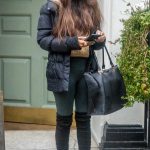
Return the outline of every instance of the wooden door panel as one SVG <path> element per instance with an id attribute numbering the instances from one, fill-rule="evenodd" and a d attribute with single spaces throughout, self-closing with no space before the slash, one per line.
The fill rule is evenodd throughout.
<path id="1" fill-rule="evenodd" d="M 0 16 L 2 17 L 1 19 L 2 31 L 1 31 L 2 33 L 0 34 L 5 35 L 16 35 L 14 36 L 21 35 L 31 35 L 31 30 L 30 26 L 31 22 L 30 20 L 31 20 L 30 16 L 18 16 L 13 15 L 11 16 Z"/>
<path id="2" fill-rule="evenodd" d="M 24 109 L 16 109 L 15 106 L 19 107 L 37 108 L 49 108 L 55 110 L 55 105 L 53 93 L 47 90 L 46 72 L 47 58 L 48 52 L 41 49 L 37 44 L 36 40 L 37 30 L 37 26 L 40 10 L 41 5 L 48 0 L 0 0 L 0 72 L 1 70 L 0 77 L 1 81 L 0 82 L 0 87 L 4 92 L 4 105 L 8 107 L 14 106 L 15 110 L 8 108 L 13 112 L 15 112 L 13 117 L 20 114 L 21 114 L 26 118 L 24 112 L 15 113 L 22 110 Z M 6 115 L 12 114 L 8 112 L 4 114 Z M 27 122 L 31 122 L 31 117 Z M 11 117 L 6 116 L 7 120 Z M 44 117 L 47 117 L 51 114 L 48 114 Z M 32 122 L 34 122 L 34 115 Z M 16 118 L 12 118 L 13 121 Z M 18 116 L 17 118 L 22 118 Z M 53 118 L 55 116 L 50 116 Z"/>
<path id="3" fill-rule="evenodd" d="M 3 68 L 4 68 L 2 73 L 3 75 L 3 87 L 5 95 L 5 102 L 10 103 L 10 104 L 15 106 L 19 104 L 23 106 L 23 105 L 27 105 L 29 106 L 31 105 L 30 98 L 31 100 L 30 94 L 31 96 L 30 83 L 31 78 L 30 65 L 30 60 L 28 59 L 7 58 L 3 58 L 2 61 Z"/>

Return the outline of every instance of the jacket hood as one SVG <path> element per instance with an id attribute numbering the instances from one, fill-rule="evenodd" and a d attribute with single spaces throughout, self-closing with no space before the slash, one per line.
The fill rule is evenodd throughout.
<path id="1" fill-rule="evenodd" d="M 55 2 L 53 1 L 55 0 L 47 0 L 47 4 L 48 10 L 56 11 L 58 8 L 59 7 L 57 3 Z"/>

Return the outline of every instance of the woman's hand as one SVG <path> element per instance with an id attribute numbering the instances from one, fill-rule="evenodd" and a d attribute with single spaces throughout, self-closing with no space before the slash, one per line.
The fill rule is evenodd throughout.
<path id="1" fill-rule="evenodd" d="M 99 30 L 98 31 L 97 29 L 96 34 L 100 34 L 102 36 L 98 37 L 99 38 L 94 41 L 98 42 L 104 42 L 106 38 L 105 34 L 103 34 L 105 33 Z"/>
<path id="2" fill-rule="evenodd" d="M 80 37 L 78 37 L 79 46 L 82 48 L 82 47 L 86 47 L 94 44 L 95 42 L 96 41 L 92 41 L 88 42 L 90 41 L 85 41 L 86 37 L 82 36 Z"/>

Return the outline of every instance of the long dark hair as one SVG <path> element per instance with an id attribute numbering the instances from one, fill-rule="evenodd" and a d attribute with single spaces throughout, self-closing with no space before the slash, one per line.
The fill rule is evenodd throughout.
<path id="1" fill-rule="evenodd" d="M 53 0 L 59 5 L 58 14 L 58 19 L 55 26 L 54 25 L 53 32 L 54 36 L 62 38 L 63 36 L 67 35 L 71 36 L 78 35 L 78 36 L 85 35 L 92 31 L 96 28 L 100 29 L 100 25 L 102 18 L 102 17 L 99 6 L 97 0 Z M 58 1 L 61 3 L 57 3 Z"/>

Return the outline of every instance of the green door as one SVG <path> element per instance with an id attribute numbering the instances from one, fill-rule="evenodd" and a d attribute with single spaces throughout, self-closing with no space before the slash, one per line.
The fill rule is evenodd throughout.
<path id="1" fill-rule="evenodd" d="M 51 123 L 52 119 L 50 118 L 54 118 L 54 113 L 50 109 L 55 111 L 55 107 L 54 98 L 52 92 L 48 92 L 47 89 L 46 77 L 45 72 L 47 60 L 47 52 L 39 48 L 36 42 L 37 26 L 38 19 L 39 15 L 39 11 L 42 4 L 46 2 L 46 0 L 0 0 L 0 79 L 0 89 L 3 90 L 4 94 L 5 116 L 5 120 L 9 121 L 30 122 L 38 122 L 42 123 L 41 119 L 45 120 L 42 122 L 46 123 L 47 121 L 42 117 L 44 116 L 49 119 L 48 123 Z M 37 109 L 41 109 L 42 107 L 42 111 L 37 111 Z M 44 113 L 42 112 L 48 110 Z M 37 112 L 39 113 L 37 116 Z M 49 112 L 50 114 L 46 114 Z"/>

